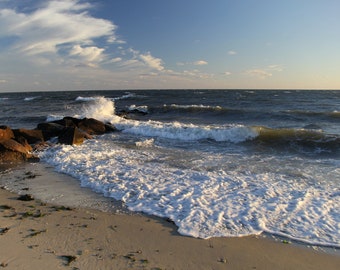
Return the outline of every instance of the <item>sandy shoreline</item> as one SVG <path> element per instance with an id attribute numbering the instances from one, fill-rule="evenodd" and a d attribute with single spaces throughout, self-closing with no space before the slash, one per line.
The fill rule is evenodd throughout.
<path id="1" fill-rule="evenodd" d="M 18 200 L 17 194 L 1 189 L 0 194 L 0 268 L 9 269 L 154 269 L 292 269 L 340 269 L 340 256 L 325 253 L 318 251 L 255 236 L 239 238 L 213 238 L 208 240 L 196 239 L 179 235 L 174 225 L 162 219 L 139 215 L 132 215 L 112 213 L 80 207 L 71 208 L 42 203 L 40 200 L 24 201 Z"/>

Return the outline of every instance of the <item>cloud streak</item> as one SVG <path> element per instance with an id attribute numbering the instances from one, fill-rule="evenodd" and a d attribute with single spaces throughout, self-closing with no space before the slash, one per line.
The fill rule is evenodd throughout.
<path id="1" fill-rule="evenodd" d="M 13 10 L 5 9 L 0 11 L 0 24 L 7 27 L 0 30 L 0 35 L 13 36 L 16 40 L 13 45 L 16 50 L 29 55 L 33 55 L 45 53 L 56 53 L 61 46 L 68 44 L 86 45 L 93 44 L 96 38 L 106 37 L 111 40 L 116 40 L 115 33 L 116 26 L 109 21 L 91 17 L 86 10 L 92 5 L 85 3 L 81 3 L 77 0 L 63 0 L 61 1 L 50 1 L 39 9 L 30 14 L 18 13 Z"/>
<path id="2" fill-rule="evenodd" d="M 279 72 L 283 71 L 283 70 L 282 66 L 278 65 L 270 65 L 264 68 L 254 69 L 245 70 L 247 71 L 245 73 L 253 77 L 263 80 L 269 78 L 273 76 L 273 72 Z"/>
<path id="3" fill-rule="evenodd" d="M 159 58 L 153 57 L 149 52 L 145 54 L 140 54 L 140 59 L 148 66 L 153 69 L 160 71 L 164 70 L 164 68 L 162 64 L 162 60 Z"/>
<path id="4" fill-rule="evenodd" d="M 207 61 L 203 60 L 197 60 L 199 61 L 195 61 L 193 64 L 197 66 L 207 65 L 209 63 Z"/>

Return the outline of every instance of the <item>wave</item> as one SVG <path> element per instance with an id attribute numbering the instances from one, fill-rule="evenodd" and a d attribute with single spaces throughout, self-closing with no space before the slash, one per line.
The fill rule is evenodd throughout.
<path id="1" fill-rule="evenodd" d="M 31 101 L 36 99 L 40 97 L 38 96 L 34 96 L 32 97 L 28 97 L 24 98 L 24 101 Z"/>
<path id="2" fill-rule="evenodd" d="M 178 114 L 184 113 L 203 114 L 209 113 L 215 115 L 242 115 L 243 113 L 247 113 L 248 111 L 247 109 L 239 108 L 229 108 L 218 106 L 214 106 L 198 104 L 184 105 L 173 104 L 169 105 L 165 104 L 161 108 L 157 108 L 162 111 L 164 113 L 169 113 L 174 112 Z"/>
<path id="3" fill-rule="evenodd" d="M 165 122 L 152 121 L 150 120 L 145 122 L 139 121 L 126 120 L 113 123 L 116 127 L 126 133 L 151 137 L 157 137 L 185 141 L 213 140 L 217 142 L 227 142 L 238 143 L 253 139 L 257 136 L 256 132 L 250 127 L 242 125 L 211 126 L 203 126 L 191 124 L 186 124 L 178 122 Z"/>
<path id="4" fill-rule="evenodd" d="M 148 106 L 142 106 L 130 105 L 128 109 L 131 112 L 136 112 L 134 111 L 140 112 L 144 114 L 146 114 L 150 111 L 148 111 Z"/>
<path id="5" fill-rule="evenodd" d="M 131 98 L 136 96 L 136 94 L 128 92 L 126 92 L 125 95 L 124 95 L 120 97 L 113 98 L 113 100 L 121 100 Z"/>
<path id="6" fill-rule="evenodd" d="M 172 109 L 180 110 L 193 111 L 218 111 L 227 110 L 220 106 L 216 106 L 202 105 L 203 104 L 198 105 L 192 104 L 194 105 L 180 105 L 174 104 L 168 105 L 164 104 L 163 107 L 163 108 L 167 109 L 171 108 Z"/>
<path id="7" fill-rule="evenodd" d="M 293 110 L 286 110 L 288 111 L 284 111 L 284 113 L 288 113 L 293 115 L 297 115 L 313 117 L 327 117 L 336 118 L 340 118 L 340 111 L 335 110 L 333 111 L 327 111 L 321 112 L 315 111 L 311 111 Z"/>
<path id="8" fill-rule="evenodd" d="M 115 114 L 115 105 L 114 100 L 103 97 L 96 97 L 84 105 L 80 113 L 73 116 L 80 118 L 89 117 L 98 119 L 105 122 L 109 122 L 117 127 L 121 132 L 148 137 L 157 137 L 161 138 L 185 141 L 189 141 L 212 140 L 217 142 L 240 143 L 247 143 L 251 142 L 255 145 L 272 147 L 273 148 L 293 148 L 297 146 L 301 147 L 305 150 L 316 152 L 336 152 L 340 150 L 340 138 L 338 135 L 326 134 L 322 130 L 297 128 L 270 128 L 263 126 L 256 126 L 236 124 L 212 125 L 206 125 L 182 123 L 177 121 L 169 122 L 162 122 L 153 120 L 143 121 L 127 119 L 120 117 Z M 148 106 L 141 106 L 131 105 L 129 110 L 140 110 L 144 112 L 148 110 Z M 178 105 L 172 105 L 175 107 L 186 108 L 186 106 Z M 191 109 L 197 106 L 189 105 Z M 203 106 L 204 110 L 210 107 Z M 60 116 L 51 116 L 52 119 Z"/>
<path id="9" fill-rule="evenodd" d="M 327 152 L 338 152 L 340 149 L 340 136 L 333 134 L 327 134 L 321 130 L 305 129 L 287 128 L 273 129 L 265 127 L 253 127 L 253 129 L 259 134 L 254 141 L 262 145 L 267 145 L 279 147 L 292 148 L 297 148 L 294 150 L 311 150 L 316 153 Z"/>
<path id="10" fill-rule="evenodd" d="M 90 101 L 94 101 L 103 97 L 99 96 L 87 97 L 78 96 L 75 100 L 75 101 L 86 102 Z"/>

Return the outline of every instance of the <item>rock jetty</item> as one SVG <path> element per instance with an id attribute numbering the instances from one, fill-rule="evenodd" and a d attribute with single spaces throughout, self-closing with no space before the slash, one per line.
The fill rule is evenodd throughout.
<path id="1" fill-rule="evenodd" d="M 50 145 L 49 141 L 55 137 L 58 144 L 78 145 L 83 143 L 87 139 L 91 139 L 96 135 L 101 135 L 105 133 L 112 132 L 117 130 L 112 124 L 103 122 L 92 118 L 85 118 L 81 119 L 70 117 L 64 117 L 64 119 L 48 122 L 39 123 L 35 129 L 26 129 L 22 128 L 16 129 L 12 129 L 7 126 L 0 126 L 0 163 L 26 161 L 39 161 L 39 158 L 32 153 L 36 150 L 42 149 Z"/>

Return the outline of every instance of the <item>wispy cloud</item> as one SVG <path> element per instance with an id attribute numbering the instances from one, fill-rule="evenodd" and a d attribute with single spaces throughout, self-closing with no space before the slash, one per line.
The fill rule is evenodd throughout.
<path id="1" fill-rule="evenodd" d="M 111 21 L 95 18 L 89 15 L 87 9 L 92 6 L 87 3 L 81 3 L 77 0 L 62 0 L 58 1 L 52 1 L 48 2 L 43 6 L 30 14 L 18 13 L 15 10 L 5 9 L 0 10 L 0 24 L 7 27 L 1 27 L 0 36 L 12 36 L 16 38 L 14 45 L 15 49 L 29 55 L 33 55 L 51 52 L 57 52 L 60 46 L 72 44 L 79 45 L 86 45 L 93 44 L 95 39 L 105 37 L 113 41 L 117 39 L 115 35 L 116 26 Z"/>
<path id="2" fill-rule="evenodd" d="M 153 57 L 149 52 L 145 54 L 140 54 L 139 56 L 140 58 L 145 64 L 153 69 L 160 71 L 164 70 L 164 68 L 162 64 L 162 60 L 159 58 Z"/>
<path id="3" fill-rule="evenodd" d="M 264 79 L 268 78 L 272 76 L 272 73 L 269 72 L 263 69 L 249 69 L 251 70 L 247 70 L 246 73 L 252 76 L 256 77 L 260 79 Z"/>
<path id="4" fill-rule="evenodd" d="M 265 79 L 269 78 L 273 76 L 273 72 L 279 72 L 283 71 L 283 67 L 280 65 L 270 65 L 264 68 L 259 68 L 246 70 L 246 74 L 255 77 L 259 79 Z"/>
<path id="5" fill-rule="evenodd" d="M 70 52 L 70 56 L 78 56 L 84 60 L 88 62 L 99 62 L 103 60 L 103 55 L 104 49 L 93 46 L 86 47 L 82 47 L 79 45 L 74 45 Z"/>
<path id="6" fill-rule="evenodd" d="M 209 63 L 207 61 L 203 60 L 197 60 L 199 61 L 195 61 L 193 64 L 197 66 L 207 65 Z"/>
<path id="7" fill-rule="evenodd" d="M 228 55 L 236 55 L 237 53 L 237 52 L 233 50 L 229 50 L 228 53 Z"/>

